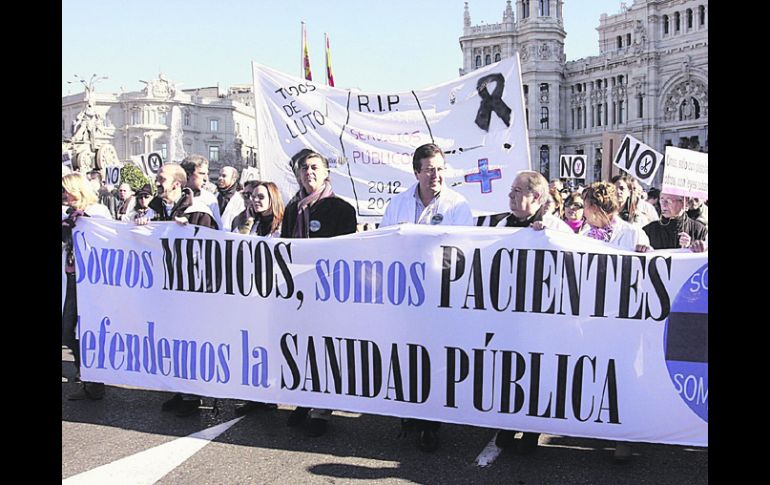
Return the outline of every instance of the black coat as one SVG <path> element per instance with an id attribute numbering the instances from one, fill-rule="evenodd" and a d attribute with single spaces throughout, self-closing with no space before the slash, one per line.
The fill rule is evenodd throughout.
<path id="1" fill-rule="evenodd" d="M 316 231 L 309 230 L 309 238 L 324 238 L 355 233 L 357 228 L 357 221 L 355 209 L 345 201 L 335 196 L 321 199 L 310 207 L 310 216 L 311 226 L 314 220 L 320 222 L 320 228 Z M 297 209 L 298 201 L 294 200 L 286 208 L 281 229 L 281 238 L 292 238 L 297 220 Z"/>
<path id="2" fill-rule="evenodd" d="M 642 228 L 650 239 L 651 246 L 655 249 L 672 249 L 679 248 L 679 232 L 685 232 L 690 236 L 692 241 L 701 240 L 705 240 L 707 233 L 707 228 L 701 223 L 688 217 L 685 212 L 680 219 L 668 219 L 662 218 L 658 221 L 653 221 Z"/>

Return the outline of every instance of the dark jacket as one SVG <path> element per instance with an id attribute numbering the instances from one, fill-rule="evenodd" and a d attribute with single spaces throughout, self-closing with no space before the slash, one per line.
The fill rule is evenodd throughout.
<path id="1" fill-rule="evenodd" d="M 691 237 L 692 241 L 699 240 L 705 240 L 707 233 L 707 228 L 701 223 L 688 217 L 684 212 L 681 218 L 673 219 L 668 219 L 663 217 L 658 221 L 653 221 L 642 228 L 650 239 L 650 245 L 655 249 L 672 249 L 679 248 L 679 232 L 685 232 Z"/>
<path id="2" fill-rule="evenodd" d="M 357 226 L 356 212 L 352 205 L 335 196 L 321 199 L 310 207 L 310 215 L 311 227 L 314 220 L 321 224 L 317 231 L 309 230 L 310 238 L 324 238 L 355 233 Z M 293 200 L 286 208 L 280 234 L 282 238 L 292 238 L 297 218 L 297 200 Z"/>
<path id="3" fill-rule="evenodd" d="M 173 207 L 170 213 L 166 212 L 165 204 L 161 198 L 157 196 L 150 201 L 149 207 L 154 210 L 157 215 L 153 220 L 164 221 L 170 221 L 177 217 L 186 217 L 190 224 L 197 225 L 214 229 L 218 229 L 217 223 L 211 214 L 204 210 L 196 211 L 186 212 L 193 204 L 194 201 L 192 189 L 187 188 L 182 189 L 182 195 Z"/>

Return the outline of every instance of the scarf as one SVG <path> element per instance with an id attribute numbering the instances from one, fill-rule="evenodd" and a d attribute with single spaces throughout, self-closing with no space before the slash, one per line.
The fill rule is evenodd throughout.
<path id="1" fill-rule="evenodd" d="M 299 196 L 300 199 L 297 205 L 297 217 L 292 237 L 296 238 L 310 238 L 309 226 L 310 220 L 310 207 L 320 200 L 330 197 L 334 197 L 334 193 L 331 186 L 330 182 L 326 179 L 323 188 L 311 194 L 307 194 L 304 187 L 300 189 Z"/>
<path id="2" fill-rule="evenodd" d="M 231 187 L 224 189 L 218 189 L 217 200 L 221 216 L 223 214 L 226 207 L 229 203 L 232 198 L 237 192 L 238 185 L 236 181 Z"/>
<path id="3" fill-rule="evenodd" d="M 610 223 L 600 228 L 595 227 L 591 226 L 590 230 L 588 231 L 586 235 L 591 238 L 606 242 L 610 241 L 612 234 L 617 224 L 614 218 L 609 222 Z"/>
<path id="4" fill-rule="evenodd" d="M 574 220 L 564 219 L 564 222 L 574 231 L 572 232 L 578 233 L 579 231 L 582 227 L 584 223 L 584 219 Z"/>

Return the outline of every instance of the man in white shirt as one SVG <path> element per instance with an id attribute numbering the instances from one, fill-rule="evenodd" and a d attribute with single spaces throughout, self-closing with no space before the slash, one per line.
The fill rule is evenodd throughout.
<path id="1" fill-rule="evenodd" d="M 381 227 L 407 222 L 416 224 L 447 225 L 473 225 L 473 219 L 470 207 L 466 199 L 458 193 L 446 187 L 444 181 L 444 173 L 446 166 L 443 151 L 436 145 L 431 143 L 423 145 L 417 148 L 413 156 L 413 168 L 417 183 L 408 189 L 392 198 L 380 223 Z"/>
<path id="2" fill-rule="evenodd" d="M 474 225 L 471 210 L 466 198 L 445 186 L 444 180 L 445 162 L 442 150 L 436 144 L 426 144 L 417 148 L 413 156 L 413 168 L 417 182 L 408 189 L 392 198 L 379 225 L 383 227 L 405 222 L 419 224 L 442 225 Z M 439 446 L 438 430 L 440 426 L 439 422 L 417 419 L 404 419 L 401 425 L 406 429 L 413 429 L 419 432 L 417 445 L 421 451 L 434 452 Z"/>

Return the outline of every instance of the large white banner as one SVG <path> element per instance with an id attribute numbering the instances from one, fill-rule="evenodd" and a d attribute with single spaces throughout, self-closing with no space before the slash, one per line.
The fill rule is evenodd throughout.
<path id="1" fill-rule="evenodd" d="M 359 222 L 375 222 L 380 220 L 390 199 L 416 182 L 412 166 L 412 155 L 417 147 L 426 143 L 437 143 L 446 153 L 446 184 L 468 199 L 476 217 L 508 210 L 507 194 L 517 171 L 531 168 L 518 55 L 433 88 L 403 92 L 367 92 L 339 89 L 288 75 L 254 63 L 253 70 L 260 166 L 262 177 L 278 184 L 285 198 L 291 197 L 298 188 L 289 165 L 290 157 L 303 148 L 312 148 L 330 159 L 334 192 L 356 207 Z"/>
<path id="2" fill-rule="evenodd" d="M 672 252 L 628 253 L 583 236 L 528 229 L 418 226 L 404 225 L 330 239 L 304 240 L 266 239 L 168 223 L 133 226 L 114 221 L 80 218 L 74 231 L 83 379 L 160 390 L 471 424 L 479 426 L 618 440 L 708 446 L 708 263 L 706 254 Z"/>

